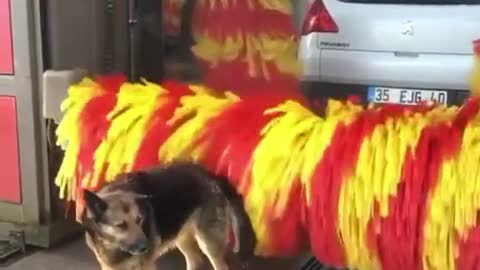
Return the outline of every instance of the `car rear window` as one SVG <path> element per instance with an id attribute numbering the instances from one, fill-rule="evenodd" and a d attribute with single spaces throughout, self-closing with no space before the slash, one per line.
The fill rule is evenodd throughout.
<path id="1" fill-rule="evenodd" d="M 339 1 L 353 3 L 376 4 L 400 4 L 423 5 L 480 5 L 480 0 L 341 0 Z"/>

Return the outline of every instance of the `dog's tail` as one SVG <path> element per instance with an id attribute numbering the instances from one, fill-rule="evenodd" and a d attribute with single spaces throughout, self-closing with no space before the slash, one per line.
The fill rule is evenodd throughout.
<path id="1" fill-rule="evenodd" d="M 240 259 L 245 260 L 253 256 L 254 256 L 256 244 L 256 236 L 252 225 L 244 207 L 243 200 L 241 196 L 229 182 L 225 177 L 220 177 L 217 182 L 223 193 L 226 197 L 229 203 L 230 216 L 232 221 L 233 232 L 235 237 L 235 243 L 234 250 L 238 255 Z"/>

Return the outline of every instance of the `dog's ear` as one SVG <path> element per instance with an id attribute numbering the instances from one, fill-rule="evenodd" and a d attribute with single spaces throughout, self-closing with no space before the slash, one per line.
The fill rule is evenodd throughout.
<path id="1" fill-rule="evenodd" d="M 114 186 L 118 187 L 122 187 L 135 192 L 139 194 L 143 194 L 144 192 L 144 188 L 143 183 L 142 185 L 145 176 L 145 172 L 137 171 L 135 172 L 123 173 L 116 176 L 114 181 L 110 184 L 113 188 Z"/>
<path id="2" fill-rule="evenodd" d="M 86 207 L 96 219 L 100 218 L 104 213 L 107 209 L 108 206 L 106 202 L 99 197 L 94 193 L 90 191 L 86 190 L 84 192 Z"/>

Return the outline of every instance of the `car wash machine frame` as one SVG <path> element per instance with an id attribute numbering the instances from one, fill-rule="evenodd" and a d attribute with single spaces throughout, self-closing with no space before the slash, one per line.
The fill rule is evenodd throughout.
<path id="1" fill-rule="evenodd" d="M 55 126 L 61 118 L 60 103 L 65 97 L 68 86 L 88 74 L 94 74 L 114 72 L 128 73 L 134 78 L 140 72 L 150 78 L 157 79 L 161 76 L 161 54 L 151 50 L 162 46 L 160 27 L 153 33 L 135 29 L 143 23 L 135 14 L 152 12 L 161 16 L 161 1 L 145 1 L 139 4 L 135 1 L 93 0 L 42 0 L 38 1 L 20 0 L 0 0 L 0 186 L 0 262 L 10 254 L 23 249 L 27 244 L 43 247 L 49 247 L 79 232 L 79 228 L 74 220 L 65 217 L 65 202 L 58 199 L 58 189 L 54 184 L 54 179 L 64 153 L 55 144 Z M 152 53 L 147 57 L 137 57 L 133 52 L 138 52 L 139 38 L 147 38 L 151 47 L 144 47 L 144 53 Z M 149 71 L 153 61 L 155 70 Z"/>
<path id="2" fill-rule="evenodd" d="M 76 230 L 63 216 L 66 209 L 55 199 L 57 194 L 74 203 L 77 216 L 83 209 L 83 189 L 96 190 L 119 173 L 134 169 L 140 169 L 179 159 L 194 159 L 211 170 L 225 175 L 242 195 L 257 237 L 257 254 L 265 256 L 285 256 L 303 251 L 307 242 L 316 257 L 332 265 L 363 269 L 478 270 L 480 229 L 478 218 L 480 190 L 480 132 L 479 65 L 475 66 L 471 88 L 474 96 L 459 107 L 445 107 L 427 103 L 413 107 L 392 105 L 365 107 L 354 98 L 346 100 L 328 100 L 313 111 L 298 91 L 300 69 L 296 54 L 297 43 L 292 24 L 290 0 L 220 1 L 197 1 L 192 18 L 195 41 L 192 51 L 202 72 L 202 84 L 161 80 L 163 73 L 162 1 L 91 1 L 61 0 L 54 1 L 0 0 L 0 149 L 0 177 L 2 184 L 0 191 L 0 229 L 10 246 L 21 251 L 25 243 L 48 247 Z M 480 54 L 480 41 L 473 41 L 477 61 Z M 127 73 L 129 78 L 106 76 L 110 73 Z M 106 74 L 94 79 L 79 79 L 89 74 Z M 310 260 L 303 269 L 318 269 Z M 63 152 L 55 146 L 54 129 Z M 268 24 L 260 24 L 254 20 L 269 18 Z M 151 81 L 139 80 L 139 75 Z"/>

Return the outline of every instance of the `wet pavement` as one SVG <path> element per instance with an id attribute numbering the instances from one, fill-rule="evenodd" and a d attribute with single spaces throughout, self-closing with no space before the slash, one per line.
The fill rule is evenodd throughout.
<path id="1" fill-rule="evenodd" d="M 46 250 L 41 250 L 31 251 L 24 257 L 4 268 L 0 268 L 9 270 L 81 270 L 100 269 L 93 255 L 86 246 L 82 238 L 69 242 L 64 245 L 54 248 Z M 301 269 L 299 259 L 280 259 L 274 260 L 258 259 L 242 269 L 251 270 L 288 270 Z M 181 270 L 186 269 L 183 257 L 179 253 L 174 251 L 159 260 L 159 270 Z M 232 267 L 231 270 L 240 269 L 240 267 Z M 208 266 L 201 270 L 209 270 Z"/>

